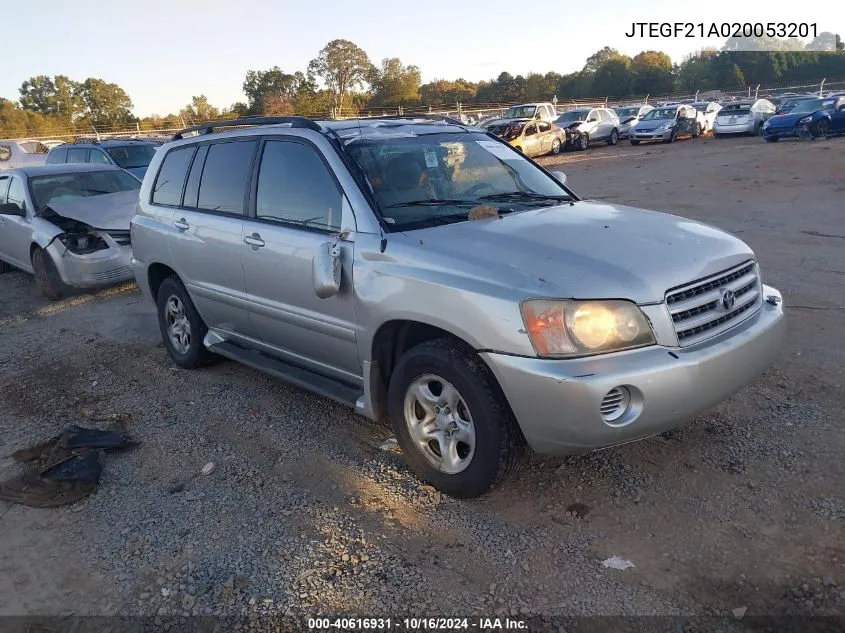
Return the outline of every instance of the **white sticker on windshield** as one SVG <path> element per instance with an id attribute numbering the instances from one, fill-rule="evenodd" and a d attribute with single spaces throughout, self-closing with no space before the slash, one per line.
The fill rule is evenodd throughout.
<path id="1" fill-rule="evenodd" d="M 517 152 L 511 149 L 507 146 L 495 141 L 489 140 L 482 141 L 476 141 L 479 145 L 498 158 L 505 160 L 519 160 L 520 156 Z"/>
<path id="2" fill-rule="evenodd" d="M 437 157 L 436 153 L 432 150 L 424 150 L 425 162 L 427 168 L 433 168 L 437 167 Z"/>

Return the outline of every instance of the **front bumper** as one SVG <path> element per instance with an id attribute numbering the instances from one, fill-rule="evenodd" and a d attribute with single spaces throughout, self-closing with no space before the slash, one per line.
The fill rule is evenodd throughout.
<path id="1" fill-rule="evenodd" d="M 715 123 L 713 130 L 715 134 L 737 134 L 741 133 L 746 134 L 755 132 L 756 124 L 753 120 L 749 122 L 734 124 L 723 124 Z"/>
<path id="2" fill-rule="evenodd" d="M 714 338 L 688 348 L 650 347 L 574 360 L 552 360 L 512 356 L 488 352 L 481 354 L 498 380 L 530 446 L 539 453 L 560 455 L 588 451 L 641 439 L 669 430 L 723 401 L 760 375 L 778 356 L 786 326 L 781 301 L 774 305 L 765 301 L 757 314 Z M 627 387 L 631 396 L 627 412 L 613 422 L 604 422 L 599 406 L 608 392 L 619 386 Z M 778 290 L 764 285 L 763 297 L 780 296 Z"/>
<path id="3" fill-rule="evenodd" d="M 764 128 L 761 131 L 761 135 L 765 138 L 791 138 L 799 136 L 797 125 L 792 127 L 788 127 Z"/>
<path id="4" fill-rule="evenodd" d="M 86 288 L 102 287 L 135 279 L 131 267 L 132 251 L 131 246 L 111 246 L 107 249 L 84 255 L 78 255 L 71 252 L 60 241 L 56 240 L 45 250 L 52 259 L 61 278 L 67 284 L 75 287 Z"/>
<path id="5" fill-rule="evenodd" d="M 628 132 L 629 140 L 646 141 L 669 140 L 672 136 L 674 129 L 669 129 L 662 131 L 642 131 L 634 130 Z"/>

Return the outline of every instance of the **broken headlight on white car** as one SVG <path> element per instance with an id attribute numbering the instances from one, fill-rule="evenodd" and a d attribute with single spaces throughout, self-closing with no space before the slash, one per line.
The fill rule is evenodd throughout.
<path id="1" fill-rule="evenodd" d="M 89 254 L 110 248 L 102 237 L 93 233 L 66 233 L 61 235 L 57 239 L 71 252 L 78 255 Z"/>
<path id="2" fill-rule="evenodd" d="M 538 357 L 576 357 L 618 351 L 655 344 L 655 339 L 651 327 L 642 311 L 634 302 L 619 300 L 590 301 L 533 299 L 525 301 L 520 306 L 527 333 Z"/>

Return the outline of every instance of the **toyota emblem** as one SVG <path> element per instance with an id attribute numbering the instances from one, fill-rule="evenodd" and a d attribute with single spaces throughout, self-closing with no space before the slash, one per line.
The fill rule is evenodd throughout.
<path id="1" fill-rule="evenodd" d="M 735 301 L 735 294 L 730 289 L 726 288 L 722 288 L 720 292 L 720 304 L 722 308 L 726 311 L 730 311 L 734 307 Z"/>

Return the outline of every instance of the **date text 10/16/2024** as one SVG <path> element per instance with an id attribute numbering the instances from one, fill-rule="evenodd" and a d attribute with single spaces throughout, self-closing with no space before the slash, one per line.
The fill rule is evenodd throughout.
<path id="1" fill-rule="evenodd" d="M 673 37 L 696 38 L 718 37 L 723 38 L 760 38 L 764 37 L 773 38 L 795 38 L 818 37 L 818 28 L 816 23 L 786 23 L 778 22 L 756 23 L 714 23 L 666 22 L 634 22 L 624 35 L 630 38 L 636 37 L 669 38 Z"/>
<path id="2" fill-rule="evenodd" d="M 392 618 L 353 618 L 308 618 L 307 623 L 308 629 L 320 631 L 342 630 L 357 631 L 363 630 L 388 631 L 394 629 L 419 630 L 526 630 L 529 625 L 524 620 L 494 617 L 466 618 L 433 618 L 417 617 L 396 619 Z"/>

